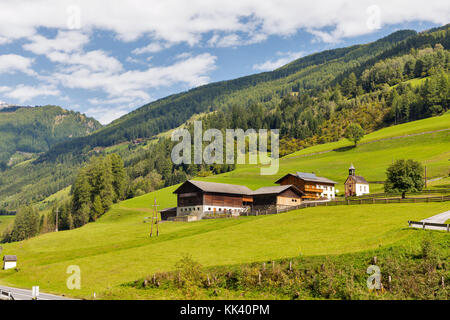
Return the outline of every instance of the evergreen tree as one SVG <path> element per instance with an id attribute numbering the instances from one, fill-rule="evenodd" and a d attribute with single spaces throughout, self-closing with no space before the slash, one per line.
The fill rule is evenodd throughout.
<path id="1" fill-rule="evenodd" d="M 40 218 L 37 210 L 30 206 L 24 207 L 19 209 L 16 215 L 11 233 L 10 240 L 13 241 L 20 241 L 35 236 L 39 231 Z"/>
<path id="2" fill-rule="evenodd" d="M 104 208 L 101 200 L 99 195 L 96 195 L 94 199 L 94 201 L 92 207 L 90 218 L 91 221 L 96 221 L 97 218 L 101 216 L 104 212 Z"/>
<path id="3" fill-rule="evenodd" d="M 113 186 L 115 193 L 114 203 L 125 198 L 124 197 L 127 183 L 125 170 L 123 161 L 120 156 L 116 154 L 109 155 L 112 169 L 113 181 Z"/>

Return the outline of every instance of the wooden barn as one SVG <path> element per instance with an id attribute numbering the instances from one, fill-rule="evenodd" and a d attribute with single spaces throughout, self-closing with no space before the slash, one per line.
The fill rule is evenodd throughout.
<path id="1" fill-rule="evenodd" d="M 301 197 L 306 200 L 312 200 L 327 199 L 331 200 L 335 198 L 335 185 L 338 183 L 327 178 L 317 176 L 313 173 L 308 173 L 298 172 L 295 174 L 288 174 L 282 177 L 274 183 L 282 185 L 293 185 L 305 194 Z"/>
<path id="2" fill-rule="evenodd" d="M 253 203 L 252 210 L 263 210 L 273 208 L 277 210 L 300 205 L 302 201 L 302 197 L 305 195 L 303 192 L 293 185 L 283 185 L 281 186 L 263 187 L 252 192 L 253 198 Z"/>
<path id="3" fill-rule="evenodd" d="M 177 208 L 176 215 L 179 216 L 193 215 L 200 219 L 205 215 L 212 214 L 212 215 L 225 213 L 237 216 L 243 211 L 251 207 L 253 201 L 252 190 L 244 186 L 200 181 L 188 180 L 173 192 L 177 195 Z"/>

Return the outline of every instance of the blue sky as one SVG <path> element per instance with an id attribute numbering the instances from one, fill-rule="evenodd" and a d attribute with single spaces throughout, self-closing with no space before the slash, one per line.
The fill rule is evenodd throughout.
<path id="1" fill-rule="evenodd" d="M 373 0 L 369 1 L 321 0 L 310 2 L 280 0 L 266 1 L 244 0 L 233 2 L 197 0 L 185 1 L 176 0 L 154 1 L 131 0 L 126 2 L 113 0 L 105 1 L 67 0 L 23 0 L 18 2 L 0 1 L 0 102 L 21 105 L 37 105 L 54 104 L 93 116 L 105 124 L 146 103 L 199 85 L 274 69 L 302 56 L 328 49 L 373 41 L 401 29 L 423 30 L 448 23 L 450 19 L 450 10 L 447 1 L 399 1 Z"/>

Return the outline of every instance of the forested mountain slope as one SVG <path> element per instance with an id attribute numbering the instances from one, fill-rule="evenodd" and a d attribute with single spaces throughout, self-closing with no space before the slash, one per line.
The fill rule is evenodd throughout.
<path id="1" fill-rule="evenodd" d="M 65 110 L 57 106 L 44 106 L 42 107 L 8 107 L 0 109 L 0 169 L 5 169 L 6 167 L 14 165 L 14 161 L 13 154 L 17 158 L 30 156 L 30 154 L 37 153 L 46 152 L 54 145 L 58 143 L 79 137 L 85 136 L 100 128 L 100 123 L 93 118 L 89 118 L 79 113 Z"/>
<path id="2" fill-rule="evenodd" d="M 415 35 L 414 31 L 407 30 L 398 32 L 370 44 L 330 50 L 308 56 L 297 60 L 277 70 L 244 77 L 233 80 L 214 83 L 199 87 L 183 93 L 173 95 L 148 104 L 124 116 L 98 132 L 91 136 L 73 141 L 69 144 L 60 145 L 52 149 L 48 156 L 52 158 L 74 149 L 80 150 L 79 146 L 109 146 L 124 141 L 152 136 L 179 126 L 189 119 L 194 114 L 222 109 L 234 105 L 246 107 L 258 102 L 269 108 L 273 108 L 277 106 L 282 98 L 294 90 L 300 90 L 305 93 L 311 90 L 319 90 L 330 83 L 336 77 L 350 68 L 356 67 L 388 49 L 392 48 L 397 42 Z"/>

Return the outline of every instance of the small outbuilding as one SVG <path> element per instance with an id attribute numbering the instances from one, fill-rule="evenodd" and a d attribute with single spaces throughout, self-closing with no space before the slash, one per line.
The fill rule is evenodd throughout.
<path id="1" fill-rule="evenodd" d="M 6 270 L 14 268 L 16 268 L 17 264 L 17 256 L 15 255 L 5 255 L 3 258 L 3 269 Z"/>
<path id="2" fill-rule="evenodd" d="M 176 217 L 177 213 L 177 208 L 175 207 L 170 207 L 172 208 L 167 208 L 160 211 L 161 219 L 162 221 L 166 221 L 170 219 L 168 218 L 175 217 Z"/>
<path id="3" fill-rule="evenodd" d="M 284 210 L 290 207 L 299 206 L 302 201 L 302 197 L 306 194 L 293 185 L 284 185 L 280 186 L 263 187 L 258 189 L 252 192 L 253 200 L 253 204 L 252 208 L 254 211 L 262 210 L 263 211 L 267 210 L 275 212 L 279 212 L 280 210 Z"/>

